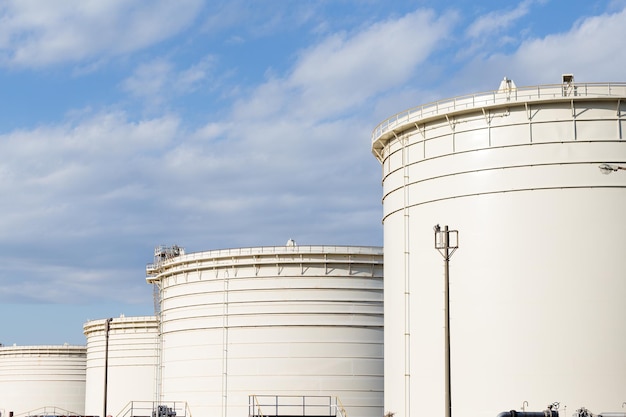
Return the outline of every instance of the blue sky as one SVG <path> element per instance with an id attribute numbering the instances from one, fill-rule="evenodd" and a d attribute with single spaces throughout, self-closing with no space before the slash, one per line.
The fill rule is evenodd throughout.
<path id="1" fill-rule="evenodd" d="M 561 73 L 574 73 L 577 82 L 624 81 L 626 55 L 621 53 L 626 27 L 626 0 L 565 2 L 554 0 L 497 1 L 235 0 L 205 2 L 198 0 L 3 0 L 0 7 L 0 342 L 6 345 L 85 344 L 81 324 L 90 319 L 153 314 L 152 288 L 145 282 L 145 265 L 152 261 L 154 246 L 178 244 L 190 252 L 233 247 L 284 245 L 291 237 L 301 244 L 382 245 L 380 166 L 370 152 L 370 133 L 380 121 L 407 108 L 451 96 L 496 89 L 505 75 L 519 86 L 560 82 Z"/>

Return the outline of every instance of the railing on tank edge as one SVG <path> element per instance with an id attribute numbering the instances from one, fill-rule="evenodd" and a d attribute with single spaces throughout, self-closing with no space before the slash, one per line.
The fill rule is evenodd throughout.
<path id="1" fill-rule="evenodd" d="M 86 348 L 85 346 L 64 344 L 60 346 L 56 345 L 25 346 L 4 346 L 0 344 L 1 349 L 0 355 L 5 356 L 5 355 L 10 356 L 14 355 L 15 353 L 24 354 L 28 352 L 27 354 L 57 354 L 61 352 L 65 355 L 69 354 L 78 355 L 84 355 Z M 55 408 L 51 406 L 41 407 L 44 408 Z"/>
<path id="2" fill-rule="evenodd" d="M 249 395 L 249 417 L 271 417 L 286 416 L 295 417 L 318 416 L 341 417 L 348 417 L 343 406 L 337 397 L 327 396 L 305 396 L 283 395 Z"/>
<path id="3" fill-rule="evenodd" d="M 220 249 L 208 251 L 187 253 L 178 257 L 170 258 L 160 263 L 148 263 L 145 268 L 149 275 L 155 271 L 165 263 L 174 262 L 178 259 L 182 258 L 186 261 L 192 261 L 198 259 L 204 259 L 208 256 L 216 258 L 222 258 L 230 256 L 244 256 L 255 255 L 278 254 L 286 254 L 290 252 L 298 254 L 340 254 L 342 253 L 360 255 L 378 255 L 382 253 L 382 248 L 375 246 L 352 246 L 330 245 L 305 245 L 301 246 L 265 246 L 245 248 Z"/>
<path id="4" fill-rule="evenodd" d="M 484 92 L 444 99 L 415 107 L 393 115 L 376 126 L 372 134 L 372 144 L 384 134 L 398 126 L 428 117 L 450 112 L 483 107 L 491 105 L 504 104 L 508 102 L 521 102 L 535 100 L 548 100 L 566 97 L 621 97 L 626 96 L 626 83 L 574 83 L 572 84 L 552 84 L 522 87 Z"/>
<path id="5" fill-rule="evenodd" d="M 159 406 L 165 406 L 175 412 L 175 417 L 192 417 L 187 402 L 183 401 L 130 401 L 115 417 L 162 417 L 158 415 L 158 411 Z"/>

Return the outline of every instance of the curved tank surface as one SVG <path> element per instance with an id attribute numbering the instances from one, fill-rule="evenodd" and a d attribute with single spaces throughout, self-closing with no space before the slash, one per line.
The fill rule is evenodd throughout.
<path id="1" fill-rule="evenodd" d="M 192 414 L 231 417 L 246 415 L 339 415 L 342 410 L 353 416 L 378 417 L 382 414 L 383 392 L 383 267 L 382 248 L 334 246 L 298 246 L 291 240 L 287 246 L 219 250 L 161 257 L 158 247 L 154 264 L 147 266 L 148 282 L 156 283 L 160 289 L 162 345 L 162 383 L 160 397 L 162 401 L 186 401 Z"/>
<path id="2" fill-rule="evenodd" d="M 155 316 L 121 317 L 88 321 L 82 326 L 87 342 L 85 410 L 85 414 L 94 416 L 128 414 L 127 409 L 140 404 L 142 409 L 149 403 L 147 413 L 151 412 L 156 390 L 159 341 L 158 324 Z M 105 375 L 106 377 L 106 414 L 104 412 Z"/>
<path id="3" fill-rule="evenodd" d="M 522 406 L 540 411 L 555 401 L 572 412 L 583 405 L 594 412 L 621 410 L 626 384 L 626 215 L 626 172 L 618 168 L 626 162 L 626 83 L 574 83 L 572 76 L 564 76 L 562 84 L 519 87 L 505 79 L 499 90 L 439 101 L 405 111 L 381 123 L 373 132 L 372 151 L 382 165 L 385 278 L 385 411 L 403 417 L 419 414 L 445 416 L 447 391 L 453 415 L 487 417 Z M 459 246 L 449 260 L 449 308 L 445 309 L 445 261 L 435 246 L 442 247 L 445 240 L 436 240 L 434 225 L 451 229 L 449 247 Z M 449 330 L 450 378 L 446 383 L 446 326 Z"/>
<path id="4" fill-rule="evenodd" d="M 62 345 L 64 346 L 0 346 L 0 410 L 3 416 L 12 413 L 16 415 L 65 415 L 69 414 L 80 415 L 84 414 L 86 348 L 82 346 Z"/>

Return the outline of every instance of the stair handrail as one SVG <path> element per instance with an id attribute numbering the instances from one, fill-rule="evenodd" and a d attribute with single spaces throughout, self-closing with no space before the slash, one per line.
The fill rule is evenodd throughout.
<path id="1" fill-rule="evenodd" d="M 18 414 L 14 414 L 15 417 L 26 416 L 53 415 L 54 416 L 80 416 L 81 414 L 55 406 L 44 406 L 39 408 L 38 408 Z M 62 411 L 58 414 L 57 411 Z M 51 409 L 52 413 L 49 413 Z"/>
<path id="2" fill-rule="evenodd" d="M 258 400 L 258 399 L 257 395 L 253 395 L 253 415 L 260 417 L 264 417 L 264 416 L 261 410 L 261 406 Z M 254 409 L 256 403 L 257 413 L 258 414 L 254 414 Z"/>
<path id="3" fill-rule="evenodd" d="M 339 413 L 339 417 L 347 417 L 347 413 L 339 397 L 337 395 L 336 398 L 337 404 L 336 406 Z"/>

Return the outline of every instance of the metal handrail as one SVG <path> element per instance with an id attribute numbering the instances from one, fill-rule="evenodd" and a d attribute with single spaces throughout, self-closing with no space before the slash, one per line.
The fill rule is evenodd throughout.
<path id="1" fill-rule="evenodd" d="M 149 276 L 156 274 L 159 268 L 165 264 L 173 264 L 179 262 L 192 262 L 196 260 L 206 260 L 212 258 L 216 259 L 233 257 L 242 258 L 251 256 L 276 255 L 287 255 L 291 254 L 304 255 L 308 254 L 315 255 L 347 254 L 360 255 L 382 255 L 382 247 L 372 246 L 311 245 L 304 245 L 291 247 L 287 246 L 267 246 L 244 248 L 221 249 L 208 251 L 187 253 L 164 261 L 159 263 L 150 263 L 146 265 L 146 271 Z"/>
<path id="2" fill-rule="evenodd" d="M 153 415 L 158 406 L 167 406 L 176 412 L 176 417 L 191 417 L 189 406 L 186 401 L 130 401 L 115 417 L 127 417 Z"/>
<path id="3" fill-rule="evenodd" d="M 249 395 L 249 417 L 261 417 L 265 416 L 261 412 L 261 407 L 265 407 L 266 415 L 278 416 L 282 415 L 299 416 L 304 417 L 313 415 L 317 416 L 322 415 L 327 415 L 330 417 L 346 417 L 345 410 L 342 405 L 339 405 L 338 398 L 330 396 L 303 395 Z M 267 413 L 267 409 L 274 409 L 274 414 Z M 322 399 L 324 403 L 315 401 Z M 295 414 L 294 410 L 301 410 Z M 298 402 L 292 402 L 295 398 Z M 328 412 L 322 413 L 320 410 Z M 307 399 L 311 400 L 307 403 Z"/>
<path id="4" fill-rule="evenodd" d="M 264 417 L 264 416 L 261 410 L 261 406 L 256 395 L 252 397 L 254 398 L 253 399 L 254 405 L 256 406 L 257 414 L 255 414 L 259 417 Z"/>
<path id="5" fill-rule="evenodd" d="M 336 399 L 337 404 L 336 405 L 339 416 L 337 417 L 347 417 L 347 413 L 342 403 L 339 398 L 340 397 L 335 397 Z"/>
<path id="6" fill-rule="evenodd" d="M 456 111 L 460 111 L 514 102 L 541 101 L 553 100 L 565 97 L 626 97 L 626 83 L 621 82 L 617 83 L 588 83 L 554 84 L 520 87 L 476 93 L 444 99 L 414 107 L 396 114 L 379 123 L 374 129 L 372 135 L 372 145 L 376 142 L 381 136 L 399 126 L 426 118 Z"/>
<path id="7" fill-rule="evenodd" d="M 27 417 L 36 416 L 48 416 L 46 417 L 55 416 L 68 416 L 66 417 L 74 416 L 78 416 L 82 415 L 59 407 L 53 406 L 45 406 L 40 408 L 18 414 L 15 414 L 15 417 L 24 416 L 29 416 Z"/>

